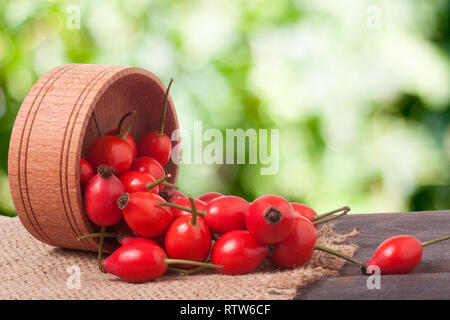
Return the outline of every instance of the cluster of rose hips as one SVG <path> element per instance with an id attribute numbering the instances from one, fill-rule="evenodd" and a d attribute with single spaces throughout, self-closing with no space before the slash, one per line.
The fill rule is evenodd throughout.
<path id="1" fill-rule="evenodd" d="M 103 135 L 94 116 L 100 136 L 92 142 L 80 164 L 80 180 L 84 195 L 85 210 L 89 220 L 100 227 L 100 232 L 83 236 L 79 240 L 95 237 L 99 237 L 99 266 L 102 271 L 113 274 L 128 282 L 143 282 L 152 280 L 164 274 L 168 269 L 180 274 L 188 274 L 207 267 L 213 268 L 223 274 L 234 275 L 252 272 L 267 258 L 274 266 L 281 268 L 293 268 L 305 265 L 311 258 L 315 249 L 334 254 L 355 263 L 364 270 L 372 264 L 383 265 L 388 260 L 383 253 L 375 252 L 378 260 L 374 258 L 365 265 L 336 251 L 317 244 L 317 225 L 344 215 L 351 209 L 347 206 L 319 215 L 312 209 L 302 204 L 292 203 L 277 195 L 264 195 L 251 202 L 239 197 L 212 192 L 202 195 L 195 199 L 178 191 L 177 187 L 165 181 L 171 176 L 165 172 L 164 166 L 168 163 L 172 149 L 171 141 L 164 131 L 164 125 L 168 94 L 173 80 L 172 79 L 165 94 L 160 130 L 147 133 L 136 143 L 129 130 L 121 128 L 125 119 L 135 112 L 124 115 L 116 128 Z M 115 237 L 121 245 L 108 258 L 102 259 L 104 237 Z M 413 263 L 411 257 L 403 260 L 403 271 Z M 106 227 L 111 227 L 113 232 L 107 232 Z"/>

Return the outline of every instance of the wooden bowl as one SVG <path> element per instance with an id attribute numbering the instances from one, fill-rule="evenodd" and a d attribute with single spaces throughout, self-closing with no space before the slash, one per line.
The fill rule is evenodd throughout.
<path id="1" fill-rule="evenodd" d="M 70 64 L 57 67 L 44 74 L 31 89 L 19 110 L 12 132 L 9 151 L 9 180 L 13 201 L 19 217 L 24 226 L 36 239 L 54 246 L 82 250 L 97 251 L 98 242 L 95 238 L 78 242 L 77 237 L 99 229 L 86 218 L 79 178 L 79 163 L 87 148 L 98 135 L 92 116 L 94 109 L 100 125 L 104 133 L 116 127 L 119 120 L 126 112 L 136 110 L 136 115 L 128 117 L 125 124 L 132 126 L 131 133 L 137 141 L 148 131 L 158 129 L 162 111 L 163 101 L 166 89 L 162 82 L 152 73 L 141 68 L 99 65 L 77 64 Z M 165 132 L 170 136 L 172 131 L 178 128 L 178 121 L 173 103 L 169 96 L 165 127 Z M 178 172 L 178 166 L 174 165 L 168 170 L 172 176 L 169 182 L 176 183 Z M 113 247 L 111 243 L 105 247 L 108 251 Z"/>

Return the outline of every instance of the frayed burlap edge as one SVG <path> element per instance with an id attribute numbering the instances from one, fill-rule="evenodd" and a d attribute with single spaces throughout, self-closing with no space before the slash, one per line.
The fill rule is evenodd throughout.
<path id="1" fill-rule="evenodd" d="M 273 267 L 266 261 L 254 272 L 246 275 L 232 276 L 220 275 L 211 270 L 196 275 L 184 276 L 165 275 L 155 281 L 143 284 L 130 284 L 122 281 L 113 276 L 100 273 L 96 265 L 96 254 L 56 248 L 41 243 L 30 236 L 16 218 L 0 217 L 0 249 L 0 299 L 160 299 L 227 299 L 231 300 L 276 299 L 291 299 L 298 293 L 297 289 L 325 277 L 337 275 L 346 261 L 316 250 L 308 265 L 294 270 L 279 270 Z M 356 230 L 344 235 L 336 233 L 331 225 L 323 225 L 318 232 L 318 243 L 343 252 L 351 256 L 359 249 L 356 244 L 344 244 L 346 240 L 359 234 Z"/>

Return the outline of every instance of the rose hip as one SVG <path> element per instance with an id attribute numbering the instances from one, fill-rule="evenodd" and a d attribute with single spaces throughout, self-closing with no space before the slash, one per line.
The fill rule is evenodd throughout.
<path id="1" fill-rule="evenodd" d="M 169 202 L 176 198 L 186 198 L 188 197 L 181 192 L 173 188 L 165 188 L 158 194 L 162 197 L 167 201 Z"/>
<path id="2" fill-rule="evenodd" d="M 365 264 L 338 251 L 315 244 L 315 249 L 329 253 L 351 262 L 360 268 L 363 274 L 372 274 L 367 271 L 371 267 L 379 268 L 381 274 L 406 274 L 412 271 L 420 262 L 422 255 L 423 247 L 442 241 L 450 239 L 450 235 L 421 243 L 416 237 L 405 235 L 399 235 L 387 239 L 379 245 L 371 259 Z"/>
<path id="3" fill-rule="evenodd" d="M 136 192 L 131 194 L 125 193 L 122 194 L 117 201 L 118 207 L 122 210 L 123 216 L 128 226 L 137 234 L 143 237 L 156 237 L 162 234 L 167 229 L 173 218 L 173 214 L 170 208 L 157 205 L 158 202 L 165 202 L 163 198 L 151 192 Z"/>
<path id="4" fill-rule="evenodd" d="M 137 171 L 128 171 L 119 176 L 119 178 L 126 189 L 126 192 L 131 193 L 138 192 L 142 192 L 149 191 L 146 187 L 146 185 L 154 183 L 157 180 L 149 174 L 143 172 Z M 150 191 L 158 195 L 159 192 L 159 185 L 155 185 Z"/>
<path id="5" fill-rule="evenodd" d="M 131 170 L 140 171 L 151 175 L 156 179 L 162 178 L 165 174 L 165 171 L 162 165 L 155 159 L 151 157 L 139 157 L 134 160 L 134 161 L 132 165 Z"/>
<path id="6" fill-rule="evenodd" d="M 223 265 L 223 269 L 217 271 L 224 274 L 234 275 L 250 273 L 256 269 L 267 255 L 268 251 L 267 246 L 256 241 L 247 230 L 236 230 L 225 233 L 217 240 L 213 246 L 211 254 L 211 260 L 213 264 Z"/>
<path id="7" fill-rule="evenodd" d="M 244 199 L 236 196 L 221 196 L 212 200 L 207 204 L 205 209 L 206 213 L 205 220 L 209 227 L 214 233 L 223 234 L 232 230 L 245 229 L 246 227 L 246 215 L 251 204 Z"/>
<path id="8" fill-rule="evenodd" d="M 116 275 L 123 280 L 134 283 L 140 283 L 153 280 L 164 274 L 167 270 L 169 264 L 192 264 L 200 266 L 209 267 L 219 269 L 223 266 L 199 262 L 176 259 L 168 259 L 166 254 L 163 249 L 153 244 L 141 242 L 142 243 L 134 243 L 122 246 L 115 251 L 106 259 L 102 261 L 102 265 L 105 272 Z"/>
<path id="9" fill-rule="evenodd" d="M 86 186 L 89 181 L 93 176 L 94 175 L 94 171 L 92 167 L 88 161 L 82 158 L 80 158 L 80 183 L 82 187 Z"/>
<path id="10" fill-rule="evenodd" d="M 121 181 L 125 187 L 128 193 L 141 192 L 149 191 L 153 193 L 158 194 L 160 189 L 160 184 L 162 184 L 166 179 L 170 177 L 170 174 L 167 175 L 157 180 L 152 176 L 148 174 L 138 171 L 127 171 L 119 177 Z"/>
<path id="11" fill-rule="evenodd" d="M 188 216 L 182 216 L 174 220 L 169 227 L 166 233 L 165 240 L 165 247 L 168 257 L 176 259 L 184 259 L 202 262 L 208 257 L 211 247 L 211 234 L 208 226 L 201 216 L 198 216 L 195 208 L 194 199 L 189 198 L 193 212 Z M 183 268 L 193 268 L 193 265 L 179 265 Z"/>
<path id="12" fill-rule="evenodd" d="M 159 131 L 154 131 L 150 132 L 145 135 L 139 140 L 138 145 L 139 156 L 149 156 L 155 158 L 162 166 L 166 165 L 170 157 L 172 146 L 170 138 L 164 133 L 164 129 L 165 119 L 167 107 L 168 95 L 174 79 L 171 79 L 167 88 L 163 104 L 163 109 Z"/>
<path id="13" fill-rule="evenodd" d="M 187 216 L 190 217 L 191 215 L 191 210 L 192 210 L 190 202 L 188 198 L 176 197 L 178 198 L 171 198 L 170 203 L 188 208 L 190 210 L 189 211 L 177 208 L 172 208 L 172 211 L 175 219 L 183 216 Z M 194 199 L 195 206 L 197 210 L 198 211 L 202 212 L 206 209 L 206 204 L 204 202 L 197 199 Z"/>
<path id="14" fill-rule="evenodd" d="M 106 134 L 109 136 L 117 136 L 122 138 L 128 143 L 132 150 L 132 155 L 133 161 L 136 157 L 137 153 L 137 146 L 135 141 L 131 134 L 128 131 L 130 130 L 124 130 L 122 127 L 125 120 L 131 115 L 137 114 L 135 110 L 132 111 L 127 113 L 121 118 L 117 127 L 117 128 L 111 130 Z"/>
<path id="15" fill-rule="evenodd" d="M 155 245 L 159 247 L 162 247 L 157 242 L 151 239 L 142 237 L 126 237 L 122 239 L 121 239 L 120 243 L 122 246 L 127 245 L 141 243 L 145 243 Z"/>
<path id="16" fill-rule="evenodd" d="M 423 247 L 442 241 L 450 239 L 450 236 L 447 236 L 425 242 L 421 242 L 415 237 L 407 235 L 398 235 L 390 238 L 384 241 L 379 245 L 371 259 L 365 264 L 365 269 L 371 266 L 375 266 L 379 267 L 382 274 L 405 274 L 411 272 L 421 261 L 423 251 Z"/>
<path id="17" fill-rule="evenodd" d="M 290 204 L 295 212 L 293 213 L 299 216 L 302 216 L 308 219 L 309 221 L 314 222 L 317 215 L 317 213 L 311 208 L 303 204 L 299 203 L 291 202 Z"/>
<path id="18" fill-rule="evenodd" d="M 122 193 L 125 192 L 125 188 L 119 179 L 114 175 L 111 167 L 100 165 L 97 169 L 97 174 L 92 178 L 90 180 L 86 187 L 84 200 L 86 213 L 89 219 L 94 223 L 100 226 L 111 226 L 117 224 L 120 220 L 122 216 L 122 212 L 117 205 L 117 200 Z"/>
<path id="19" fill-rule="evenodd" d="M 259 242 L 267 244 L 274 244 L 283 241 L 290 233 L 294 225 L 294 212 L 290 204 L 286 200 L 279 196 L 273 195 L 264 195 L 253 201 L 248 210 L 248 214 L 246 216 L 246 224 L 247 228 L 253 237 Z"/>
<path id="20" fill-rule="evenodd" d="M 270 262 L 279 267 L 284 268 L 293 268 L 302 266 L 310 260 L 313 254 L 317 238 L 317 232 L 315 228 L 308 219 L 302 216 L 296 216 L 294 222 L 294 226 L 288 237 L 278 244 L 270 245 L 274 247 L 270 251 L 268 258 Z"/>
<path id="21" fill-rule="evenodd" d="M 212 200 L 217 198 L 221 196 L 223 196 L 223 194 L 215 192 L 207 192 L 209 193 L 205 193 L 197 197 L 197 199 L 202 201 L 206 203 L 207 204 Z"/>
<path id="22" fill-rule="evenodd" d="M 133 161 L 132 150 L 128 143 L 122 138 L 115 136 L 101 136 L 94 140 L 87 150 L 86 157 L 95 170 L 96 170 L 99 165 L 106 165 L 112 167 L 116 174 L 120 175 L 130 169 Z"/>

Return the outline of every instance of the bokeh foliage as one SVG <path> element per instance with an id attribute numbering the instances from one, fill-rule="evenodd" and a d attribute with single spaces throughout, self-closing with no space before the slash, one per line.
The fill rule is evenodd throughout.
<path id="1" fill-rule="evenodd" d="M 305 202 L 320 211 L 347 204 L 356 212 L 371 212 L 446 209 L 450 207 L 449 165 L 450 151 L 450 62 L 449 3 L 443 0 L 350 1 L 188 0 L 107 0 L 87 1 L 1 0 L 0 5 L 0 213 L 14 216 L 6 177 L 8 145 L 14 118 L 23 99 L 35 81 L 48 70 L 63 63 L 94 63 L 137 66 L 149 69 L 167 83 L 171 76 L 176 80 L 172 93 L 182 127 L 191 131 L 194 120 L 203 120 L 203 128 L 280 128 L 280 170 L 276 176 L 260 176 L 258 165 L 182 165 L 179 183 L 182 190 L 195 195 L 210 190 L 239 195 L 251 200 L 264 193 L 278 193 L 293 201 Z M 76 11 L 80 11 L 80 28 L 71 28 Z"/>

